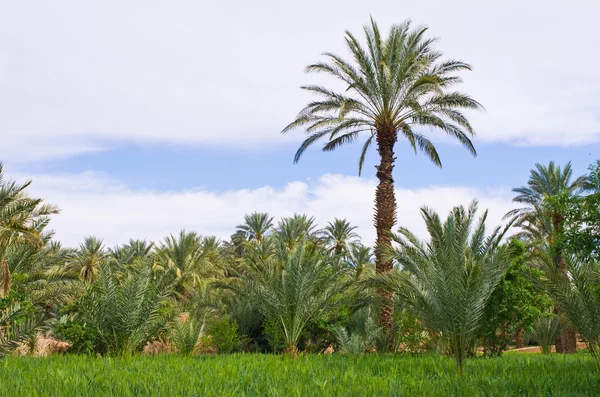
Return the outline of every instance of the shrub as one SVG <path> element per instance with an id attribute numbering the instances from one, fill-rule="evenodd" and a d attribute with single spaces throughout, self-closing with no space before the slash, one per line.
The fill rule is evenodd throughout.
<path id="1" fill-rule="evenodd" d="M 208 332 L 210 336 L 210 343 L 217 348 L 218 352 L 227 354 L 232 352 L 239 351 L 245 342 L 245 339 L 239 333 L 237 324 L 228 317 L 222 317 L 224 318 L 213 320 L 210 324 Z"/>

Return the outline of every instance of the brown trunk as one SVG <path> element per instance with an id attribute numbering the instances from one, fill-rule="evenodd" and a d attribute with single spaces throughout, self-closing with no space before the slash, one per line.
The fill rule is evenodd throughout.
<path id="1" fill-rule="evenodd" d="M 0 255 L 0 270 L 2 274 L 2 280 L 1 278 L 2 286 L 0 293 L 0 297 L 5 298 L 10 293 L 11 289 L 11 282 L 12 278 L 8 264 L 5 259 L 3 255 Z"/>
<path id="2" fill-rule="evenodd" d="M 553 215 L 553 233 L 555 237 L 553 243 L 555 251 L 553 260 L 558 267 L 565 278 L 567 278 L 566 264 L 564 260 L 562 248 L 559 245 L 560 243 L 556 241 L 561 231 L 564 218 L 560 213 L 556 212 Z M 555 347 L 557 353 L 568 354 L 576 353 L 576 335 L 575 331 L 572 327 L 568 327 L 562 335 L 560 335 L 556 342 Z M 559 312 L 558 308 L 554 308 L 557 315 Z"/>
<path id="3" fill-rule="evenodd" d="M 516 345 L 516 348 L 524 348 L 525 346 L 525 333 L 523 329 L 521 328 L 519 328 L 515 333 L 514 337 Z"/>
<path id="4" fill-rule="evenodd" d="M 376 167 L 377 171 L 376 175 L 379 180 L 375 196 L 375 214 L 374 219 L 377 235 L 375 255 L 376 273 L 386 273 L 392 270 L 392 262 L 384 260 L 384 252 L 386 248 L 391 246 L 391 240 L 390 233 L 396 221 L 396 200 L 394 190 L 393 170 L 394 166 L 394 145 L 397 139 L 395 131 L 392 127 L 380 127 L 377 131 L 376 139 L 380 156 L 380 165 Z M 380 324 L 388 336 L 388 348 L 393 349 L 393 308 L 392 292 L 383 290 L 376 291 L 382 299 L 379 318 Z"/>

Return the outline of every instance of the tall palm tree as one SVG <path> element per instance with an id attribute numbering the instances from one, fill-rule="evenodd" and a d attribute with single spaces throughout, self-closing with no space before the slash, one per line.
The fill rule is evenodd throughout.
<path id="1" fill-rule="evenodd" d="M 566 267 L 561 247 L 555 244 L 563 226 L 565 215 L 554 209 L 548 209 L 547 203 L 548 199 L 562 195 L 579 195 L 589 188 L 589 179 L 586 175 L 573 179 L 573 173 L 570 162 L 562 168 L 551 162 L 547 165 L 536 164 L 535 169 L 531 170 L 527 186 L 512 189 L 517 195 L 513 198 L 513 202 L 519 203 L 525 206 L 506 213 L 505 218 L 512 218 L 515 225 L 521 227 L 521 236 L 529 240 L 535 245 L 551 247 L 555 265 L 567 277 Z M 576 353 L 576 336 L 573 328 L 567 328 L 558 340 L 556 346 L 556 351 L 560 353 Z"/>
<path id="2" fill-rule="evenodd" d="M 356 141 L 362 133 L 366 135 L 359 160 L 359 176 L 369 149 L 376 142 L 380 162 L 376 169 L 376 175 L 379 180 L 375 195 L 376 267 L 378 272 L 389 272 L 392 268 L 391 262 L 383 260 L 382 252 L 391 245 L 389 235 L 396 220 L 396 203 L 393 174 L 395 158 L 394 147 L 399 138 L 404 138 L 414 150 L 423 152 L 434 164 L 441 166 L 440 158 L 434 145 L 422 132 L 428 129 L 437 129 L 456 139 L 475 156 L 476 152 L 470 138 L 474 133 L 466 116 L 461 111 L 465 109 L 480 109 L 481 105 L 466 94 L 452 90 L 453 86 L 462 81 L 456 73 L 472 69 L 470 65 L 462 61 L 441 59 L 442 53 L 434 49 L 435 38 L 426 38 L 427 27 L 411 28 L 410 20 L 392 27 L 386 39 L 382 36 L 377 25 L 371 18 L 371 25 L 365 27 L 366 49 L 351 32 L 346 32 L 346 44 L 352 55 L 352 61 L 348 61 L 337 55 L 330 53 L 324 54 L 330 62 L 312 64 L 305 70 L 331 75 L 344 85 L 344 91 L 335 91 L 322 86 L 310 85 L 301 88 L 321 97 L 321 100 L 312 101 L 300 112 L 294 121 L 284 128 L 283 134 L 300 127 L 305 127 L 308 135 L 296 153 L 294 161 L 298 161 L 307 148 L 322 138 L 326 140 L 322 151 L 332 151 L 343 145 Z M 380 321 L 391 336 L 393 307 L 390 296 L 386 296 L 388 302 L 381 307 Z"/>
<path id="3" fill-rule="evenodd" d="M 467 210 L 463 206 L 453 208 L 445 221 L 441 220 L 438 214 L 427 208 L 422 208 L 421 212 L 430 236 L 429 241 L 423 241 L 405 228 L 400 228 L 399 233 L 393 236 L 396 246 L 388 251 L 391 259 L 399 265 L 400 270 L 373 278 L 397 292 L 401 300 L 426 328 L 439 334 L 448 346 L 448 351 L 455 359 L 462 373 L 464 361 L 467 351 L 474 339 L 484 317 L 485 308 L 492 293 L 510 265 L 509 247 L 500 245 L 507 229 L 496 228 L 491 234 L 487 235 L 485 226 L 487 211 L 476 220 L 477 203 L 473 202 Z"/>
<path id="4" fill-rule="evenodd" d="M 589 187 L 589 178 L 585 175 L 572 180 L 573 174 L 570 161 L 562 169 L 551 161 L 548 165 L 536 164 L 535 169 L 531 171 L 527 185 L 512 190 L 517 194 L 512 201 L 525 206 L 509 211 L 505 217 L 515 219 L 515 225 L 523 227 L 527 237 L 536 239 L 541 237 L 549 243 L 555 236 L 555 232 L 559 230 L 564 219 L 563 215 L 555 211 L 549 213 L 545 210 L 544 205 L 547 199 L 565 194 L 570 195 L 579 195 Z"/>
<path id="5" fill-rule="evenodd" d="M 44 204 L 42 199 L 28 197 L 25 191 L 30 185 L 31 181 L 19 184 L 14 181 L 4 180 L 3 166 L 0 162 L 0 272 L 2 276 L 1 280 L 0 297 L 5 297 L 11 292 L 11 272 L 5 257 L 7 250 L 11 245 L 25 243 L 35 245 L 43 245 L 46 240 L 42 230 L 48 222 L 48 216 L 59 212 L 58 206 Z"/>

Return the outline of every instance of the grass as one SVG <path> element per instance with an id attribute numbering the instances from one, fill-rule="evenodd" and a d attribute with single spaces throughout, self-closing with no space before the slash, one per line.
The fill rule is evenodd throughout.
<path id="1" fill-rule="evenodd" d="M 403 356 L 381 355 L 347 356 L 340 355 L 324 356 L 307 355 L 296 358 L 266 355 L 237 354 L 233 355 L 188 357 L 170 356 L 140 356 L 127 359 L 72 356 L 55 356 L 44 358 L 10 357 L 0 363 L 0 396 L 266 396 L 415 396 L 596 396 L 600 395 L 600 379 L 588 354 L 579 354 L 571 356 L 553 355 L 548 356 L 515 354 L 495 359 L 473 359 L 467 361 L 465 376 L 459 376 L 454 361 L 438 356 Z"/>

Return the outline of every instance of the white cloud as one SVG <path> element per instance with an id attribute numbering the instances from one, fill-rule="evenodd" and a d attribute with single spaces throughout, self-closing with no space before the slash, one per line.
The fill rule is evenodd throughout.
<path id="1" fill-rule="evenodd" d="M 117 1 L 90 2 L 86 1 L 35 2 L 4 1 L 0 5 L 0 157 L 16 161 L 61 156 L 101 149 L 116 141 L 167 142 L 246 146 L 286 143 L 278 133 L 308 99 L 297 87 L 315 79 L 302 73 L 304 65 L 318 60 L 323 51 L 343 52 L 343 32 L 346 28 L 358 34 L 370 14 L 385 27 L 408 18 L 431 27 L 431 34 L 443 37 L 439 47 L 450 57 L 465 59 L 475 66 L 475 72 L 467 75 L 464 89 L 486 105 L 487 113 L 473 116 L 480 141 L 511 141 L 523 144 L 581 144 L 600 140 L 600 75 L 598 71 L 600 40 L 596 27 L 600 3 L 589 0 L 562 2 L 508 0 L 498 1 L 459 0 L 454 2 L 326 1 L 284 2 L 272 0 L 215 2 L 201 1 Z"/>
<path id="2" fill-rule="evenodd" d="M 335 217 L 346 218 L 358 227 L 358 231 L 366 243 L 374 242 L 375 235 L 372 223 L 375 180 L 348 176 L 327 174 L 316 180 L 290 182 L 283 188 L 266 187 L 215 192 L 201 189 L 169 192 L 133 190 L 102 174 L 86 173 L 82 174 L 33 175 L 33 183 L 30 189 L 31 194 L 61 206 L 63 212 L 53 218 L 51 226 L 56 232 L 56 238 L 69 246 L 77 246 L 87 235 L 95 235 L 103 238 L 108 245 L 127 242 L 131 238 L 145 238 L 155 241 L 183 229 L 194 230 L 204 235 L 213 235 L 226 239 L 233 233 L 235 226 L 243 221 L 243 216 L 253 211 L 265 211 L 278 218 L 298 213 L 314 215 L 321 226 Z M 452 186 L 434 186 L 415 190 L 401 189 L 397 191 L 399 223 L 425 237 L 425 231 L 419 212 L 420 206 L 427 205 L 437 210 L 444 216 L 453 205 L 467 204 L 474 198 L 479 198 L 481 210 L 489 208 L 489 228 L 500 224 L 502 216 L 511 208 L 509 189 L 485 190 Z M 9 176 L 22 180 L 32 176 L 13 174 Z"/>

